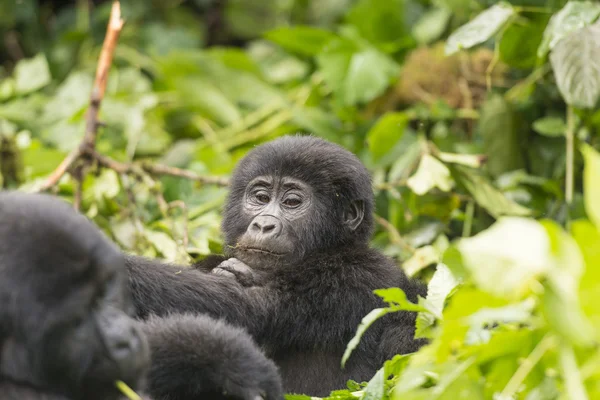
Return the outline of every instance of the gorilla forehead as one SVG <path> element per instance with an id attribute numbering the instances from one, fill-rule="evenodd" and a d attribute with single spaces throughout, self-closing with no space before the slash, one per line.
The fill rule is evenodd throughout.
<path id="1" fill-rule="evenodd" d="M 312 136 L 285 136 L 262 145 L 252 150 L 241 160 L 232 177 L 232 192 L 244 190 L 250 181 L 257 176 L 290 176 L 310 184 L 316 192 L 330 196 L 342 196 L 350 200 L 362 200 L 366 202 L 367 210 L 370 209 L 373 197 L 370 175 L 362 163 L 354 154 L 340 146 Z"/>
<path id="2" fill-rule="evenodd" d="M 57 273 L 67 265 L 71 267 L 62 272 L 70 273 L 75 265 L 85 269 L 90 266 L 86 263 L 91 259 L 106 261 L 108 265 L 118 262 L 119 252 L 113 244 L 82 215 L 74 211 L 69 204 L 52 196 L 43 194 L 30 194 L 13 191 L 0 192 L 0 237 L 4 238 L 0 244 L 0 252 L 5 260 L 19 260 L 22 268 L 26 267 L 27 262 L 40 268 L 46 267 Z M 27 251 L 23 249 L 33 249 L 37 251 Z M 47 260 L 56 260 L 52 264 Z M 65 264 L 60 261 L 71 261 Z M 82 261 L 76 264 L 72 261 Z M 62 256 L 57 258 L 57 253 Z M 4 263 L 3 268 L 8 267 Z"/>

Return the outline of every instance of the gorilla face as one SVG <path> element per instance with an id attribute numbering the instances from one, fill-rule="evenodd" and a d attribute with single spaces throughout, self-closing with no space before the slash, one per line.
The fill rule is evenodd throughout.
<path id="1" fill-rule="evenodd" d="M 226 251 L 232 256 L 257 269 L 272 268 L 280 263 L 298 263 L 311 253 L 334 249 L 343 246 L 367 243 L 372 227 L 373 194 L 368 173 L 360 161 L 350 152 L 334 144 L 312 137 L 298 137 L 281 138 L 258 147 L 249 153 L 238 165 L 233 177 L 222 226 L 227 246 Z"/>
<path id="2" fill-rule="evenodd" d="M 115 380 L 123 380 L 135 388 L 149 363 L 148 345 L 135 320 L 129 317 L 133 311 L 127 284 L 123 255 L 86 218 L 76 213 L 65 203 L 49 196 L 14 193 L 0 193 L 0 355 L 0 374 L 3 378 L 43 391 L 60 394 L 72 399 L 111 399 L 116 397 Z"/>
<path id="3" fill-rule="evenodd" d="M 243 201 L 243 214 L 248 222 L 246 230 L 241 236 L 237 243 L 235 253 L 239 259 L 250 264 L 263 264 L 265 259 L 279 260 L 294 259 L 300 256 L 303 251 L 300 238 L 305 237 L 309 234 L 307 220 L 318 211 L 319 205 L 309 185 L 299 180 L 289 177 L 259 176 L 250 182 L 245 191 Z"/>

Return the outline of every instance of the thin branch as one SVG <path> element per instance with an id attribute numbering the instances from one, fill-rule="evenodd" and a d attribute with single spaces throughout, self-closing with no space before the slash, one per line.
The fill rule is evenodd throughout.
<path id="1" fill-rule="evenodd" d="M 100 55 L 93 88 L 91 93 L 90 104 L 86 118 L 86 131 L 80 147 L 82 148 L 81 153 L 84 153 L 86 149 L 94 149 L 95 143 L 98 130 L 98 114 L 101 102 L 104 96 L 108 79 L 108 75 L 116 45 L 122 28 L 125 22 L 121 17 L 120 5 L 119 1 L 115 0 L 112 5 L 110 17 L 105 38 Z"/>
<path id="2" fill-rule="evenodd" d="M 198 182 L 204 184 L 210 184 L 220 186 L 227 186 L 230 181 L 226 178 L 200 175 L 191 171 L 159 164 L 147 163 L 123 163 L 106 156 L 95 151 L 92 151 L 87 154 L 100 164 L 99 165 L 113 170 L 121 174 L 134 174 L 139 176 L 143 172 L 152 175 L 160 176 L 162 175 L 178 177 Z"/>
<path id="3" fill-rule="evenodd" d="M 47 190 L 56 185 L 62 177 L 80 157 L 90 150 L 94 149 L 99 124 L 98 119 L 98 114 L 101 102 L 104 96 L 109 71 L 117 41 L 124 22 L 121 18 L 120 7 L 119 1 L 115 0 L 112 6 L 110 17 L 104 42 L 102 47 L 90 100 L 90 104 L 86 118 L 86 128 L 83 140 L 77 148 L 71 151 L 56 169 L 49 176 L 40 189 L 43 191 Z"/>

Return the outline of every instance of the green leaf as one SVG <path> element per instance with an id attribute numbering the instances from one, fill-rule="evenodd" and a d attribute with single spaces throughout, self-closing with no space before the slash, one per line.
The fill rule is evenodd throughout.
<path id="1" fill-rule="evenodd" d="M 560 137 L 564 136 L 566 129 L 566 125 L 564 119 L 560 117 L 547 116 L 534 121 L 532 126 L 535 131 L 540 134 L 545 136 L 552 137 Z"/>
<path id="2" fill-rule="evenodd" d="M 421 44 L 429 44 L 439 39 L 446 29 L 452 16 L 452 11 L 445 7 L 439 7 L 426 11 L 423 15 L 412 28 L 412 33 L 416 40 Z"/>
<path id="3" fill-rule="evenodd" d="M 461 253 L 464 266 L 468 269 L 477 285 L 490 293 L 500 296 L 513 296 L 518 297 L 527 291 L 532 283 L 548 271 L 551 262 L 550 251 L 550 243 L 546 231 L 542 225 L 534 220 L 517 217 L 503 217 L 486 230 L 470 238 L 460 240 L 457 245 Z"/>
<path id="4" fill-rule="evenodd" d="M 383 301 L 390 304 L 390 311 L 423 311 L 427 310 L 422 306 L 413 303 L 408 300 L 405 293 L 402 289 L 398 288 L 389 288 L 385 289 L 378 289 L 373 292 L 384 300 Z"/>
<path id="5" fill-rule="evenodd" d="M 418 338 L 430 337 L 429 332 L 436 319 L 442 319 L 442 313 L 446 300 L 451 292 L 458 286 L 459 282 L 452 274 L 446 265 L 440 263 L 428 285 L 427 296 L 423 303 L 427 311 L 418 313 L 416 321 L 416 328 L 415 337 Z"/>
<path id="6" fill-rule="evenodd" d="M 345 104 L 352 105 L 372 100 L 384 92 L 393 80 L 398 76 L 399 70 L 398 65 L 388 56 L 374 49 L 369 49 L 353 55 L 350 61 L 344 86 L 344 96 Z"/>
<path id="7" fill-rule="evenodd" d="M 525 69 L 533 68 L 537 60 L 536 52 L 542 40 L 544 29 L 548 20 L 547 15 L 537 15 L 527 19 L 523 18 L 524 22 L 517 24 L 512 24 L 505 30 L 500 41 L 499 48 L 500 60 L 509 65 L 516 68 Z"/>
<path id="8" fill-rule="evenodd" d="M 401 140 L 404 134 L 409 121 L 409 119 L 406 114 L 398 112 L 394 113 L 388 113 L 382 116 L 377 122 L 369 131 L 366 139 L 371 153 L 372 153 L 375 160 L 379 160 L 390 151 L 394 144 Z"/>
<path id="9" fill-rule="evenodd" d="M 384 398 L 385 388 L 385 378 L 386 380 L 385 372 L 385 368 L 381 367 L 376 373 L 368 383 L 364 390 L 364 394 L 361 400 L 380 400 Z"/>
<path id="10" fill-rule="evenodd" d="M 264 35 L 267 39 L 272 41 L 290 52 L 296 53 L 307 56 L 315 56 L 331 39 L 336 38 L 334 34 L 326 30 L 307 26 L 296 26 L 294 27 L 281 27 L 268 32 Z"/>
<path id="11" fill-rule="evenodd" d="M 401 0 L 359 0 L 349 12 L 347 15 L 347 21 L 355 27 L 356 27 L 361 36 L 375 44 L 384 44 L 394 42 L 401 38 L 405 35 L 405 27 L 404 2 Z"/>
<path id="12" fill-rule="evenodd" d="M 415 174 L 407 180 L 407 185 L 412 191 L 418 195 L 423 195 L 436 187 L 445 192 L 450 191 L 454 185 L 454 182 L 447 167 L 441 162 L 429 154 L 424 154 L 421 159 L 419 166 Z"/>
<path id="13" fill-rule="evenodd" d="M 522 153 L 520 132 L 517 128 L 514 113 L 511 108 L 502 95 L 497 94 L 489 97 L 482 107 L 478 130 L 483 138 L 483 145 L 488 158 L 487 163 L 487 169 L 494 178 L 506 172 L 523 168 L 525 165 Z"/>
<path id="14" fill-rule="evenodd" d="M 170 236 L 163 232 L 154 231 L 146 229 L 144 233 L 146 237 L 159 252 L 163 255 L 166 260 L 173 261 L 177 259 L 178 253 L 178 248 L 177 244 Z"/>
<path id="15" fill-rule="evenodd" d="M 331 42 L 317 57 L 317 62 L 324 80 L 341 100 L 345 105 L 352 106 L 363 102 L 367 102 L 382 94 L 398 75 L 399 67 L 393 59 L 374 48 L 359 49 L 356 43 L 348 39 L 338 39 Z"/>
<path id="16" fill-rule="evenodd" d="M 448 56 L 462 49 L 467 49 L 486 41 L 494 35 L 508 22 L 515 12 L 511 5 L 505 3 L 501 3 L 493 6 L 484 11 L 472 20 L 451 34 L 446 43 L 445 51 Z"/>
<path id="17" fill-rule="evenodd" d="M 584 203 L 587 215 L 596 226 L 600 228 L 600 154 L 590 146 L 586 144 L 584 144 L 581 149 L 585 163 L 583 175 L 584 195 Z"/>
<path id="18" fill-rule="evenodd" d="M 24 59 L 18 62 L 15 68 L 14 74 L 15 84 L 15 92 L 22 95 L 36 91 L 47 85 L 51 82 L 51 76 L 47 60 L 43 53 L 41 53 L 30 59 Z"/>
<path id="19" fill-rule="evenodd" d="M 600 6 L 597 2 L 585 1 L 569 1 L 561 10 L 552 17 L 544 32 L 542 43 L 538 49 L 537 56 L 540 58 L 544 57 L 550 51 L 564 38 L 577 31 L 593 23 L 600 15 Z"/>
<path id="20" fill-rule="evenodd" d="M 530 210 L 520 205 L 509 199 L 501 192 L 492 185 L 488 180 L 481 176 L 474 173 L 463 167 L 457 166 L 452 166 L 451 170 L 455 179 L 466 188 L 478 204 L 487 210 L 490 214 L 496 218 L 504 215 L 521 216 L 526 216 L 531 214 Z"/>
<path id="21" fill-rule="evenodd" d="M 559 90 L 567 103 L 580 108 L 594 108 L 600 97 L 600 21 L 595 24 L 579 30 L 558 42 L 550 55 L 550 59 Z"/>

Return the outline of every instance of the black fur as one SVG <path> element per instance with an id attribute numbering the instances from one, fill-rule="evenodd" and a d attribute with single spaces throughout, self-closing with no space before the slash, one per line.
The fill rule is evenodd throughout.
<path id="1" fill-rule="evenodd" d="M 29 195 L 13 192 L 2 192 L 0 196 L 0 398 L 11 400 L 73 399 L 100 400 L 116 399 L 118 395 L 114 380 L 121 379 L 135 388 L 140 381 L 149 360 L 148 345 L 135 320 L 128 315 L 133 309 L 130 302 L 122 253 L 84 217 L 76 213 L 66 203 L 45 195 Z"/>
<path id="2" fill-rule="evenodd" d="M 223 224 L 227 256 L 236 258 L 236 263 L 222 263 L 214 269 L 218 274 L 202 272 L 214 268 L 214 257 L 210 267 L 200 264 L 194 269 L 131 256 L 126 260 L 139 317 L 144 318 L 151 314 L 164 315 L 173 312 L 205 313 L 246 329 L 278 365 L 283 378 L 285 391 L 326 396 L 331 390 L 345 387 L 346 379 L 368 380 L 385 360 L 396 354 L 415 351 L 423 342 L 414 340 L 415 313 L 401 312 L 387 315 L 369 329 L 343 370 L 340 366 L 341 355 L 362 319 L 370 310 L 383 305 L 372 290 L 390 287 L 402 287 L 410 300 L 417 301 L 417 294 L 425 295 L 425 286 L 409 280 L 395 263 L 367 245 L 373 226 L 373 196 L 369 174 L 354 155 L 338 146 L 313 137 L 285 137 L 263 145 L 250 152 L 240 163 L 233 176 L 230 195 L 225 210 Z"/>
<path id="3" fill-rule="evenodd" d="M 282 384 L 275 364 L 264 356 L 247 333 L 243 330 L 206 316 L 176 314 L 165 318 L 152 317 L 142 326 L 147 335 L 152 353 L 152 366 L 148 375 L 148 392 L 156 399 L 183 400 L 231 399 L 252 400 L 258 399 L 273 400 L 283 399 Z"/>

